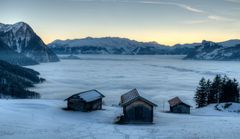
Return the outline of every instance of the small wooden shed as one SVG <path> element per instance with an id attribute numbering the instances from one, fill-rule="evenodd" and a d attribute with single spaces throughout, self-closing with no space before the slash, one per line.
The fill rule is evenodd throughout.
<path id="1" fill-rule="evenodd" d="M 123 107 L 123 114 L 124 114 L 123 118 L 124 123 L 152 123 L 153 121 L 153 110 L 157 105 L 150 101 L 146 99 L 139 95 L 137 89 L 134 89 L 126 93 L 121 96 L 120 105 L 121 106 Z"/>
<path id="2" fill-rule="evenodd" d="M 190 108 L 191 106 L 183 102 L 179 97 L 174 97 L 176 98 L 173 98 L 168 101 L 170 106 L 170 112 L 175 113 L 181 113 L 190 114 Z"/>
<path id="3" fill-rule="evenodd" d="M 89 111 L 98 110 L 102 109 L 102 98 L 105 97 L 103 94 L 96 90 L 90 90 L 82 92 L 73 95 L 66 99 L 64 100 L 67 101 L 67 105 L 68 109 L 78 111 Z"/>

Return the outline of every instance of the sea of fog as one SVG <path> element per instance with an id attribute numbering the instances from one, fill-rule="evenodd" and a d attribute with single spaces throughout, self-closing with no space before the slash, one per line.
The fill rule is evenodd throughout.
<path id="1" fill-rule="evenodd" d="M 46 79 L 46 82 L 37 85 L 33 90 L 39 92 L 42 96 L 43 99 L 61 99 L 63 100 L 71 95 L 85 90 L 96 89 L 103 93 L 106 97 L 104 100 L 107 105 L 119 104 L 120 95 L 134 88 L 137 88 L 141 94 L 161 106 L 167 105 L 167 100 L 178 95 L 180 97 L 190 104 L 194 106 L 193 99 L 194 93 L 199 81 L 202 77 L 211 78 L 211 79 L 217 74 L 221 74 L 230 76 L 240 80 L 240 62 L 228 61 L 206 61 L 182 60 L 183 56 L 176 56 L 166 55 L 168 56 L 156 55 L 151 56 L 149 55 L 140 56 L 118 55 L 80 55 L 80 60 L 61 60 L 61 62 L 53 63 L 45 63 L 38 65 L 28 67 L 40 72 L 42 77 Z"/>

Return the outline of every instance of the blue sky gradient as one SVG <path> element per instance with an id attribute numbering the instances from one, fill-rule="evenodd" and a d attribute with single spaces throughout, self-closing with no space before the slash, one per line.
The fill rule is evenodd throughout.
<path id="1" fill-rule="evenodd" d="M 155 41 L 162 44 L 172 45 L 178 43 L 187 43 L 198 42 L 202 40 L 222 41 L 230 39 L 240 39 L 240 0 L 0 0 L 0 22 L 10 24 L 21 21 L 29 23 L 33 28 L 43 39 L 47 43 L 48 43 L 56 39 L 68 39 L 81 38 L 89 36 L 96 37 L 112 36 L 125 37 L 141 41 Z"/>

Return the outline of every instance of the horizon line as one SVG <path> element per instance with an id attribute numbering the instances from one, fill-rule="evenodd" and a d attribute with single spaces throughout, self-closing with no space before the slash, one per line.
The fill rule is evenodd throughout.
<path id="1" fill-rule="evenodd" d="M 202 43 L 204 41 L 208 41 L 216 43 L 220 43 L 233 40 L 239 40 L 240 42 L 240 38 L 226 39 L 227 40 L 216 41 L 204 39 L 202 39 L 198 41 L 194 42 L 178 43 L 174 43 L 173 45 L 169 45 L 162 43 L 161 43 L 157 41 L 143 41 L 139 40 L 126 37 L 112 36 L 107 36 L 95 37 L 88 36 L 84 37 L 74 38 L 60 39 L 56 39 L 48 43 L 46 43 L 46 45 L 50 45 L 49 44 L 54 42 L 55 41 L 65 41 L 70 40 L 70 41 L 74 40 L 78 40 L 90 38 L 94 39 L 109 38 L 127 39 L 131 41 L 134 41 L 142 43 L 155 43 L 159 45 L 167 46 L 168 47 L 172 47 L 176 45 L 184 45 L 198 43 Z M 44 39 L 43 41 L 45 42 Z"/>

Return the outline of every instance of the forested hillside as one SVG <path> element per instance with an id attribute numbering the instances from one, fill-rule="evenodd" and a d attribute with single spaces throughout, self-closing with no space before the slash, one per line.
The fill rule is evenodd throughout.
<path id="1" fill-rule="evenodd" d="M 15 65 L 10 64 L 1 60 L 0 61 L 0 98 L 38 98 L 41 96 L 37 93 L 32 91 L 30 91 L 26 88 L 33 87 L 34 87 L 34 84 L 39 83 L 44 81 L 44 79 L 39 77 L 39 73 L 31 69 L 26 68 Z"/>

